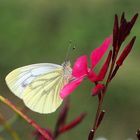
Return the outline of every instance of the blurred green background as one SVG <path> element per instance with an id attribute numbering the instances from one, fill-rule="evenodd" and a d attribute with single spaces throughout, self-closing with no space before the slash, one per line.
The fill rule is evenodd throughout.
<path id="1" fill-rule="evenodd" d="M 72 64 L 77 57 L 83 54 L 90 54 L 91 50 L 100 45 L 104 39 L 112 33 L 113 22 L 115 12 L 119 15 L 124 11 L 128 19 L 140 10 L 140 0 L 70 0 L 72 1 L 64 0 L 53 1 L 45 0 L 0 0 L 0 76 L 0 92 L 3 96 L 8 98 L 12 101 L 19 107 L 24 107 L 23 102 L 10 92 L 7 87 L 4 80 L 6 75 L 12 70 L 18 67 L 34 63 L 47 62 L 61 64 L 64 60 L 70 40 L 76 45 L 76 50 L 71 55 Z M 110 140 L 126 140 L 130 138 L 136 139 L 135 133 L 136 129 L 140 127 L 140 54 L 140 18 L 139 18 L 131 33 L 130 37 L 136 34 L 137 38 L 132 54 L 131 53 L 116 77 L 109 87 L 107 96 L 104 103 L 104 107 L 107 112 L 105 116 L 104 121 L 97 133 L 97 137 L 102 136 L 107 138 Z M 60 137 L 59 140 L 85 140 L 92 125 L 91 123 L 93 120 L 95 115 L 97 104 L 97 97 L 91 98 L 90 93 L 92 86 L 88 81 L 84 81 L 82 85 L 71 95 L 71 108 L 69 114 L 69 120 L 71 120 L 82 112 L 88 112 L 87 116 L 83 122 L 76 128 Z M 28 114 L 34 119 L 43 127 L 48 127 L 52 128 L 54 127 L 59 110 L 51 115 L 41 115 L 28 110 Z M 14 129 L 20 134 L 21 140 L 29 139 L 33 139 L 32 134 L 33 128 L 27 124 L 24 120 L 20 119 L 15 123 L 13 125 Z M 0 111 L 6 115 L 6 118 L 10 118 L 13 112 L 1 104 Z M 5 132 L 1 132 L 0 135 L 5 137 L 8 140 L 13 139 Z"/>

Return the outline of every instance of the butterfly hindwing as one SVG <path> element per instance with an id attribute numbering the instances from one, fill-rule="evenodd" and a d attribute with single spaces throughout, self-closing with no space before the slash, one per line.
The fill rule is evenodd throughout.
<path id="1" fill-rule="evenodd" d="M 64 85 L 65 83 L 64 84 L 63 70 L 59 70 L 61 69 L 57 70 L 56 70 L 53 72 L 48 73 L 38 77 L 33 80 L 31 84 L 27 87 L 23 93 L 23 100 L 27 107 L 28 107 L 32 110 L 36 112 L 43 113 L 49 113 L 53 112 L 59 107 L 62 102 L 62 100 L 59 95 L 60 91 Z"/>

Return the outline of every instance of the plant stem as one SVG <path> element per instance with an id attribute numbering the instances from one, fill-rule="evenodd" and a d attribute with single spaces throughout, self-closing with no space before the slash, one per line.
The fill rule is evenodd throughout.
<path id="1" fill-rule="evenodd" d="M 114 68 L 117 57 L 119 50 L 120 49 L 116 50 L 116 52 L 114 58 L 113 57 L 112 61 L 109 73 L 107 79 L 105 86 L 105 89 L 100 93 L 101 97 L 102 98 L 98 101 L 98 105 L 96 114 L 95 121 L 94 121 L 92 129 L 89 134 L 88 139 L 89 140 L 93 140 L 94 138 L 95 133 L 97 129 L 97 125 L 100 115 L 101 110 L 102 112 L 102 106 L 106 92 L 109 82 L 110 84 L 110 79 Z"/>
<path id="2" fill-rule="evenodd" d="M 1 101 L 9 107 L 14 111 L 26 121 L 41 133 L 44 137 L 45 138 L 47 139 L 45 140 L 51 140 L 53 139 L 49 136 L 50 135 L 46 133 L 35 121 L 31 119 L 17 108 L 12 102 L 2 96 L 0 96 L 0 101 Z"/>
<path id="3" fill-rule="evenodd" d="M 98 107 L 97 108 L 95 120 L 93 124 L 93 126 L 91 132 L 90 134 L 89 132 L 88 140 L 93 140 L 95 133 L 97 129 L 97 125 L 100 114 L 101 110 L 102 110 L 102 106 L 104 98 L 104 95 L 106 94 L 102 93 L 101 98 L 98 103 Z"/>

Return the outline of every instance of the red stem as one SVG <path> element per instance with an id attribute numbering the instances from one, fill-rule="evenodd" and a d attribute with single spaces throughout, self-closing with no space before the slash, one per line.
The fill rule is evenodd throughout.
<path id="1" fill-rule="evenodd" d="M 95 133 L 96 133 L 98 121 L 100 116 L 100 113 L 102 109 L 102 106 L 104 99 L 107 88 L 110 81 L 110 80 L 114 67 L 117 57 L 119 49 L 117 51 L 116 49 L 115 55 L 112 60 L 112 61 L 109 73 L 105 86 L 105 88 L 102 92 L 101 94 L 100 92 L 101 97 L 98 103 L 98 105 L 96 115 L 95 120 L 93 124 L 93 126 L 89 134 L 88 139 L 89 140 L 93 140 L 94 138 Z"/>

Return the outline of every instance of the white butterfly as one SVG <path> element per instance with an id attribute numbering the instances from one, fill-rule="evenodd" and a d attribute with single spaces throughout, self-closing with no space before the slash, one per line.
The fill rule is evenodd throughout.
<path id="1" fill-rule="evenodd" d="M 51 113 L 55 111 L 60 105 L 62 102 L 62 100 L 59 94 L 64 85 L 68 83 L 71 77 L 71 74 L 72 70 L 70 66 L 70 62 L 68 61 L 60 65 L 50 63 L 46 63 L 34 64 L 26 66 L 13 70 L 12 72 L 8 74 L 6 78 L 6 82 L 11 91 L 17 96 L 22 99 L 27 107 L 36 112 L 44 114 Z"/>

